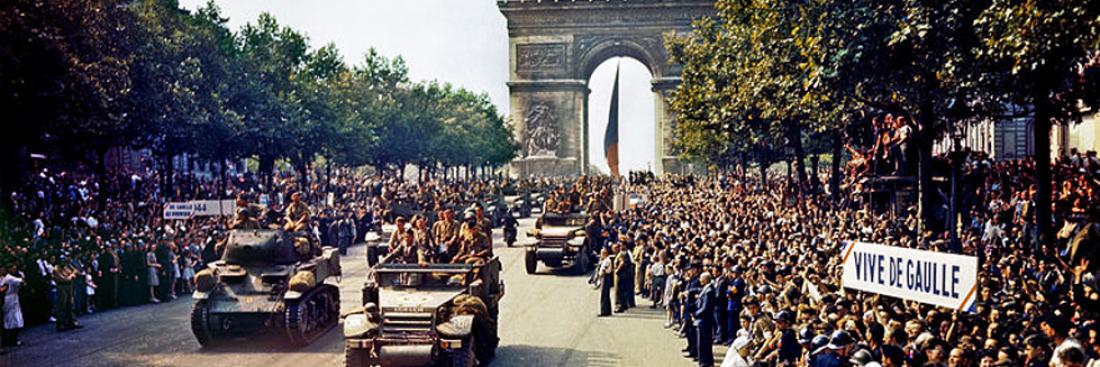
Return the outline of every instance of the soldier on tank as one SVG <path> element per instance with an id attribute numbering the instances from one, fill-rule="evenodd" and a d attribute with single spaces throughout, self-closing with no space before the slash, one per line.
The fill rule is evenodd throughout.
<path id="1" fill-rule="evenodd" d="M 260 229 L 260 223 L 256 218 L 258 213 L 248 203 L 242 194 L 236 198 L 236 206 L 234 216 L 230 222 L 228 227 L 231 229 Z"/>
<path id="2" fill-rule="evenodd" d="M 284 230 L 291 232 L 305 231 L 308 226 L 311 215 L 309 206 L 302 201 L 301 194 L 302 193 L 296 192 L 291 195 L 291 203 L 286 209 Z"/>

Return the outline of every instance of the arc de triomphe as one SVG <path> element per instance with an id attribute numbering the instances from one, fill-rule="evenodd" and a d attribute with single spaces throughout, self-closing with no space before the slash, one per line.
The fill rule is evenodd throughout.
<path id="1" fill-rule="evenodd" d="M 655 172 L 680 172 L 679 162 L 669 148 L 674 118 L 666 106 L 665 96 L 679 83 L 680 67 L 669 62 L 663 39 L 667 32 L 688 33 L 693 19 L 715 15 L 714 0 L 498 0 L 498 7 L 507 19 L 509 36 L 510 72 L 510 108 L 522 152 L 512 165 L 520 175 L 575 175 L 586 171 L 590 155 L 603 152 L 588 152 L 588 80 L 596 67 L 609 58 L 621 56 L 633 57 L 648 67 L 653 78 L 651 84 L 656 97 Z M 629 121 L 620 121 L 620 131 L 631 128 Z M 620 156 L 630 154 L 629 150 L 622 150 Z"/>

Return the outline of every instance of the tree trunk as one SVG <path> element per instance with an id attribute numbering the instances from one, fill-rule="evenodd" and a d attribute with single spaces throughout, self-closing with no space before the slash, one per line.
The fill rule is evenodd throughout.
<path id="1" fill-rule="evenodd" d="M 97 164 L 95 166 L 95 170 L 98 177 L 97 179 L 101 191 L 112 190 L 106 185 L 108 184 L 107 159 L 106 154 L 108 149 L 104 147 L 96 149 Z M 97 204 L 98 210 L 103 211 L 106 207 L 108 194 L 101 194 L 97 196 Z M 118 192 L 111 192 L 112 196 Z"/>
<path id="2" fill-rule="evenodd" d="M 765 154 L 761 152 L 759 155 L 759 161 L 761 177 L 760 176 L 761 187 L 768 187 L 768 167 L 770 162 Z"/>
<path id="3" fill-rule="evenodd" d="M 225 195 L 227 184 L 227 169 L 226 164 L 224 159 L 220 159 L 217 163 L 218 172 L 219 176 L 218 183 L 219 181 L 219 192 L 212 198 L 217 199 L 221 199 L 223 195 Z"/>
<path id="4" fill-rule="evenodd" d="M 921 107 L 917 117 L 918 128 L 912 138 L 917 150 L 918 158 L 917 182 L 918 188 L 918 214 L 919 220 L 918 233 L 923 233 L 927 230 L 930 223 L 934 223 L 934 210 L 935 206 L 933 200 L 936 195 L 932 179 L 932 153 L 933 117 L 932 100 L 926 95 L 922 100 Z"/>
<path id="5" fill-rule="evenodd" d="M 740 164 L 737 171 L 737 177 L 740 179 L 744 179 L 744 174 L 748 171 L 749 167 L 749 159 L 747 150 L 740 153 L 741 160 L 740 158 Z"/>
<path id="6" fill-rule="evenodd" d="M 1034 156 L 1036 164 L 1036 181 L 1037 190 L 1035 199 L 1036 203 L 1035 220 L 1039 236 L 1039 243 L 1048 243 L 1047 240 L 1051 238 L 1052 232 L 1051 220 L 1052 216 L 1052 183 L 1051 160 L 1051 132 L 1053 125 L 1053 111 L 1049 99 L 1051 89 L 1048 83 L 1049 78 L 1040 76 L 1034 92 L 1033 98 L 1035 106 L 1034 135 L 1035 149 Z"/>
<path id="7" fill-rule="evenodd" d="M 794 151 L 795 167 L 797 171 L 798 184 L 796 187 L 799 193 L 804 188 L 808 186 L 807 175 L 805 164 L 805 150 L 802 142 L 801 129 L 801 123 L 797 120 L 792 119 L 788 122 L 788 139 L 790 144 Z"/>
<path id="8" fill-rule="evenodd" d="M 298 185 L 298 190 L 303 192 L 307 190 L 309 178 L 308 169 L 304 159 L 298 158 L 300 159 L 291 159 L 291 165 L 293 169 L 297 174 L 299 176 L 297 181 Z"/>
<path id="9" fill-rule="evenodd" d="M 174 189 L 174 173 L 175 169 L 174 164 L 174 160 L 171 154 L 167 153 L 162 158 L 162 194 L 164 198 L 170 200 L 176 198 L 176 192 Z"/>
<path id="10" fill-rule="evenodd" d="M 842 136 L 840 133 L 836 133 L 833 140 L 830 183 L 830 190 L 834 202 L 839 202 L 841 198 L 840 190 L 841 174 L 840 165 L 842 156 L 843 146 Z"/>
<path id="11" fill-rule="evenodd" d="M 272 172 L 274 168 L 274 164 L 275 158 L 272 156 L 262 156 L 259 158 L 258 173 L 261 178 L 264 185 L 265 189 L 270 189 L 273 180 L 272 177 Z"/>
<path id="12" fill-rule="evenodd" d="M 793 168 L 792 161 L 791 159 L 787 159 L 786 161 L 785 159 L 786 169 L 786 178 L 789 185 L 794 186 L 793 181 Z"/>
<path id="13" fill-rule="evenodd" d="M 819 191 L 820 185 L 820 178 L 818 175 L 820 159 L 820 154 L 814 154 L 810 157 L 811 167 L 809 174 L 810 176 L 809 178 L 810 192 L 815 194 Z"/>
<path id="14" fill-rule="evenodd" d="M 331 158 L 326 158 L 326 177 L 324 186 L 326 191 L 330 191 L 330 185 L 332 181 L 332 169 L 333 163 Z"/>

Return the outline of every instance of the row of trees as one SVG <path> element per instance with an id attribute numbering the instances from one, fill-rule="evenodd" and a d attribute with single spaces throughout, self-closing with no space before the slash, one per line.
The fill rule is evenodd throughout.
<path id="1" fill-rule="evenodd" d="M 0 107 L 5 112 L 6 134 L 0 134 L 1 188 L 13 188 L 28 171 L 29 152 L 50 153 L 57 162 L 81 162 L 105 170 L 104 154 L 112 147 L 150 148 L 163 170 L 171 170 L 172 157 L 187 153 L 215 163 L 238 158 L 256 158 L 262 173 L 270 173 L 277 160 L 286 160 L 302 173 L 319 157 L 341 166 L 372 165 L 381 170 L 416 164 L 430 168 L 499 166 L 510 161 L 517 150 L 510 128 L 485 95 L 435 82 L 411 82 L 402 58 L 389 59 L 371 49 L 357 64 L 348 65 L 332 43 L 312 50 L 305 35 L 280 24 L 267 13 L 233 33 L 213 2 L 193 12 L 183 10 L 175 0 L 10 0 L 0 5 Z"/>
<path id="2" fill-rule="evenodd" d="M 699 19 L 690 35 L 667 37 L 666 42 L 674 59 L 684 65 L 683 82 L 669 101 L 678 118 L 677 143 L 683 154 L 721 165 L 752 155 L 766 168 L 774 157 L 788 154 L 796 163 L 799 182 L 807 182 L 803 163 L 807 149 L 833 152 L 833 170 L 837 170 L 844 140 L 854 137 L 844 132 L 864 128 L 870 115 L 889 113 L 911 117 L 918 129 L 913 139 L 918 151 L 921 215 L 927 218 L 932 189 L 930 171 L 933 141 L 960 124 L 1019 115 L 1034 117 L 1038 172 L 1038 218 L 1051 218 L 1050 133 L 1052 124 L 1080 121 L 1081 106 L 1100 106 L 1095 59 L 1100 46 L 1100 8 L 1086 0 L 1072 0 L 1052 2 L 1008 0 L 818 0 L 796 1 L 768 0 L 718 0 L 718 17 Z M 1039 220 L 1041 233 L 1050 233 L 1050 221 Z"/>

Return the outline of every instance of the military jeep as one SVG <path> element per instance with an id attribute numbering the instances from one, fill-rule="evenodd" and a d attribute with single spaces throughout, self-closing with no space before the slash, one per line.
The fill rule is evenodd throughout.
<path id="1" fill-rule="evenodd" d="M 485 365 L 493 358 L 499 340 L 497 336 L 498 303 L 504 294 L 504 285 L 499 276 L 501 265 L 497 257 L 483 264 L 432 264 L 425 266 L 414 264 L 395 264 L 383 261 L 369 271 L 363 290 L 363 306 L 346 314 L 344 322 L 345 347 L 345 366 L 441 366 L 462 367 Z"/>
<path id="2" fill-rule="evenodd" d="M 527 274 L 534 274 L 540 261 L 548 266 L 557 268 L 570 267 L 576 274 L 585 274 L 590 270 L 595 260 L 592 246 L 587 238 L 585 227 L 588 221 L 588 216 L 584 213 L 571 213 L 567 214 L 547 213 L 541 217 L 537 227 L 530 230 L 527 234 L 530 239 L 534 237 L 535 241 L 526 245 L 525 266 Z"/>

